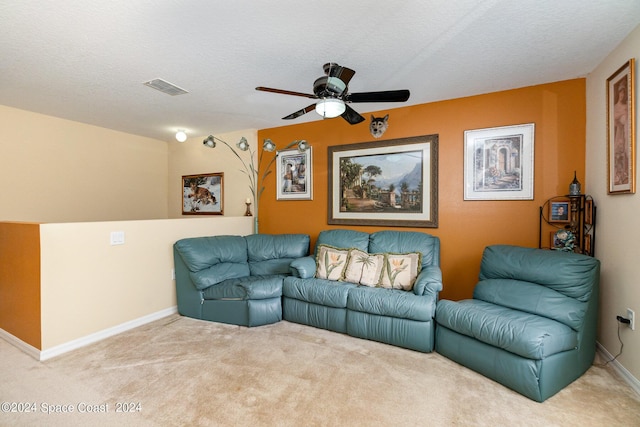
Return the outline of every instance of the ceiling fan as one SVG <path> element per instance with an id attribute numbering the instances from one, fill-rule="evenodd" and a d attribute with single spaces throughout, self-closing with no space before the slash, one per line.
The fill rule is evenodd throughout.
<path id="1" fill-rule="evenodd" d="M 284 117 L 285 120 L 294 119 L 314 110 L 324 118 L 332 118 L 341 116 L 352 125 L 364 121 L 364 118 L 346 103 L 383 102 L 406 102 L 410 95 L 409 90 L 399 90 L 353 93 L 348 93 L 348 85 L 355 72 L 354 70 L 341 66 L 336 63 L 326 63 L 323 67 L 325 75 L 315 80 L 313 87 L 313 94 L 304 93 L 259 86 L 256 90 L 304 97 L 318 100 L 317 102 Z"/>

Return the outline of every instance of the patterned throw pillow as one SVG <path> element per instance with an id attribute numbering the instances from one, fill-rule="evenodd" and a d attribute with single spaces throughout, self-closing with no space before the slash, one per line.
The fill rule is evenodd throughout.
<path id="1" fill-rule="evenodd" d="M 317 266 L 316 271 L 316 278 L 335 280 L 341 280 L 347 263 L 347 259 L 349 250 L 345 249 L 336 248 L 326 245 L 318 245 L 316 261 Z"/>
<path id="2" fill-rule="evenodd" d="M 344 274 L 344 280 L 353 283 L 373 287 L 379 286 L 380 278 L 384 264 L 384 254 L 370 254 L 353 248 L 349 252 L 348 262 Z"/>
<path id="3" fill-rule="evenodd" d="M 421 253 L 393 254 L 385 254 L 384 268 L 381 280 L 381 286 L 385 288 L 400 289 L 408 291 L 412 289 L 418 274 L 421 268 Z"/>

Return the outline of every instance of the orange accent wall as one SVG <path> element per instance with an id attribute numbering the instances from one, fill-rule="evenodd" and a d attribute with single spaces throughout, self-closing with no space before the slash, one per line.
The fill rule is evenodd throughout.
<path id="1" fill-rule="evenodd" d="M 0 328 L 36 348 L 41 350 L 41 322 L 40 265 L 40 225 L 36 223 L 16 223 L 2 222 L 0 226 L 0 279 Z"/>
<path id="2" fill-rule="evenodd" d="M 440 297 L 455 300 L 471 297 L 477 279 L 482 252 L 485 246 L 493 244 L 510 244 L 538 248 L 539 209 L 549 197 L 567 193 L 575 170 L 579 181 L 585 183 L 586 79 L 575 79 L 529 87 L 376 112 L 376 117 L 389 113 L 389 128 L 380 140 L 435 134 L 439 135 L 438 181 L 439 185 L 438 210 L 439 228 L 411 228 L 399 227 L 393 229 L 420 231 L 440 237 L 444 288 Z M 353 126 L 339 118 L 259 130 L 258 142 L 269 137 L 281 148 L 293 140 L 306 139 L 313 148 L 313 201 L 277 201 L 275 191 L 275 169 L 265 180 L 265 190 L 260 201 L 260 233 L 305 233 L 311 235 L 313 245 L 320 230 L 332 228 L 348 228 L 371 232 L 392 227 L 358 226 L 331 226 L 327 225 L 328 147 L 376 140 L 370 135 L 368 125 L 371 114 L 367 112 L 365 122 Z M 534 181 L 534 200 L 518 201 L 463 201 L 464 131 L 535 122 Z M 296 98 L 291 97 L 291 110 L 296 110 Z M 285 116 L 289 111 L 273 112 Z"/>

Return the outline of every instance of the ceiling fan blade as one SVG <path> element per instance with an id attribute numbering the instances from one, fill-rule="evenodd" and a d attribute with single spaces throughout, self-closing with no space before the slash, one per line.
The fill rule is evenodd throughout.
<path id="1" fill-rule="evenodd" d="M 326 75 L 330 77 L 335 77 L 339 79 L 346 85 L 348 84 L 355 73 L 355 71 L 346 67 L 341 66 L 336 63 L 326 63 L 323 67 Z"/>
<path id="2" fill-rule="evenodd" d="M 390 91 L 369 92 L 351 93 L 346 96 L 344 100 L 347 102 L 353 102 L 357 103 L 366 102 L 404 102 L 408 100 L 410 95 L 410 90 L 392 90 Z"/>
<path id="3" fill-rule="evenodd" d="M 342 117 L 348 122 L 352 125 L 357 124 L 365 120 L 365 118 L 358 113 L 352 108 L 348 105 L 345 104 L 346 110 L 345 108 L 345 112 L 340 116 Z"/>
<path id="4" fill-rule="evenodd" d="M 316 105 L 315 104 L 311 104 L 305 108 L 297 111 L 287 116 L 283 117 L 283 119 L 287 120 L 294 119 L 314 110 Z"/>
<path id="5" fill-rule="evenodd" d="M 278 89 L 266 87 L 258 86 L 260 87 L 256 87 L 256 90 L 281 94 L 298 96 L 305 97 L 313 99 L 317 99 L 317 96 L 313 94 L 310 94 L 292 91 Z"/>

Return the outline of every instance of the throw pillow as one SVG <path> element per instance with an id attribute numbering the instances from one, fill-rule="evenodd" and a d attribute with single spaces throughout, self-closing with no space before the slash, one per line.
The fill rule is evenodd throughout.
<path id="1" fill-rule="evenodd" d="M 317 265 L 316 274 L 317 278 L 333 280 L 338 280 L 342 279 L 344 270 L 346 266 L 349 249 L 344 249 L 336 248 L 326 245 L 319 245 L 317 249 L 317 256 L 316 261 Z"/>
<path id="2" fill-rule="evenodd" d="M 344 274 L 344 281 L 367 286 L 374 287 L 379 285 L 381 273 L 384 265 L 384 254 L 369 254 L 363 251 L 356 249 L 350 249 L 346 268 Z"/>
<path id="3" fill-rule="evenodd" d="M 393 254 L 389 253 L 385 255 L 384 269 L 381 280 L 381 286 L 385 288 L 400 289 L 408 291 L 412 289 L 418 274 L 421 268 L 421 253 Z"/>

